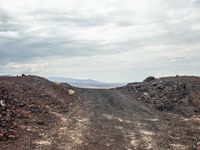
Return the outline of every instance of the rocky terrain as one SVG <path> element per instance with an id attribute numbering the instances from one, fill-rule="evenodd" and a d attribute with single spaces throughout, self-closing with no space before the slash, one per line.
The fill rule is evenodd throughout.
<path id="1" fill-rule="evenodd" d="M 177 113 L 183 115 L 189 115 L 197 113 L 198 115 L 200 112 L 200 78 L 198 77 L 190 77 L 184 76 L 180 77 L 179 76 L 175 77 L 171 77 L 163 78 L 158 79 L 150 78 L 150 80 L 144 80 L 144 82 L 138 83 L 130 83 L 126 86 L 117 89 L 124 89 L 129 94 L 135 97 L 137 101 L 139 101 L 144 104 L 151 108 L 155 108 L 157 110 L 161 111 Z"/>
<path id="2" fill-rule="evenodd" d="M 162 78 L 156 79 L 151 77 L 139 83 L 131 83 L 125 86 L 114 89 L 86 89 L 76 88 L 64 83 L 62 84 L 51 82 L 43 78 L 35 76 L 23 76 L 17 77 L 0 77 L 0 149 L 5 150 L 100 150 L 144 150 L 148 149 L 173 150 L 200 150 L 200 77 L 179 76 Z"/>

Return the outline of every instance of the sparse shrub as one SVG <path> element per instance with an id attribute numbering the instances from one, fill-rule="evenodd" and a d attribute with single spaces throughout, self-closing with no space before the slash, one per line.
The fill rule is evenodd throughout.
<path id="1" fill-rule="evenodd" d="M 143 81 L 146 82 L 152 81 L 156 79 L 154 76 L 150 76 L 148 77 Z"/>
<path id="2" fill-rule="evenodd" d="M 60 86 L 61 83 L 56 81 L 53 83 L 57 86 Z"/>

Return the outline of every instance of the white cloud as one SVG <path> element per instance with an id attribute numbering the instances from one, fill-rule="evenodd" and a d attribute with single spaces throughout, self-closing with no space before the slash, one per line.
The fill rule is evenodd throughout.
<path id="1" fill-rule="evenodd" d="M 0 37 L 7 38 L 18 38 L 19 36 L 19 34 L 15 32 L 11 31 L 1 31 L 0 33 Z"/>

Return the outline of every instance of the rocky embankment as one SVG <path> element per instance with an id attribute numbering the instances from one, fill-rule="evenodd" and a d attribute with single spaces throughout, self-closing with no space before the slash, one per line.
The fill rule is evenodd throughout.
<path id="1" fill-rule="evenodd" d="M 53 110 L 61 112 L 68 112 L 68 105 L 72 99 L 73 91 L 69 85 L 65 84 L 59 84 L 51 82 L 43 78 L 38 77 L 34 76 L 23 76 L 19 77 L 1 77 L 0 80 L 0 142 L 2 141 L 7 142 L 11 142 L 16 140 L 25 138 L 26 139 L 32 140 L 39 135 L 39 130 L 42 130 L 42 128 L 50 128 L 52 124 L 56 121 L 56 117 L 52 116 L 51 111 Z M 31 128 L 35 128 L 36 132 L 33 133 Z M 25 141 L 19 143 L 19 145 Z M 28 139 L 31 137 L 32 139 Z"/>
<path id="2" fill-rule="evenodd" d="M 181 77 L 177 76 L 175 77 L 169 77 L 156 79 L 152 77 L 147 78 L 147 79 L 142 82 L 134 83 L 130 83 L 123 87 L 118 89 L 121 89 L 125 91 L 130 95 L 136 97 L 136 100 L 146 105 L 151 108 L 155 108 L 156 110 L 176 113 L 188 115 L 186 114 L 199 114 L 200 112 L 200 79 L 199 77 L 179 76 Z"/>

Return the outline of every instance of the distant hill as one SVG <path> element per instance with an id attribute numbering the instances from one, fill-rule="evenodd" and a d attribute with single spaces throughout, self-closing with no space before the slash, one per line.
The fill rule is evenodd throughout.
<path id="1" fill-rule="evenodd" d="M 94 80 L 88 79 L 75 79 L 71 78 L 57 77 L 47 77 L 48 80 L 56 82 L 67 83 L 73 86 L 83 88 L 113 88 L 120 87 L 126 84 L 127 83 L 106 83 Z"/>

